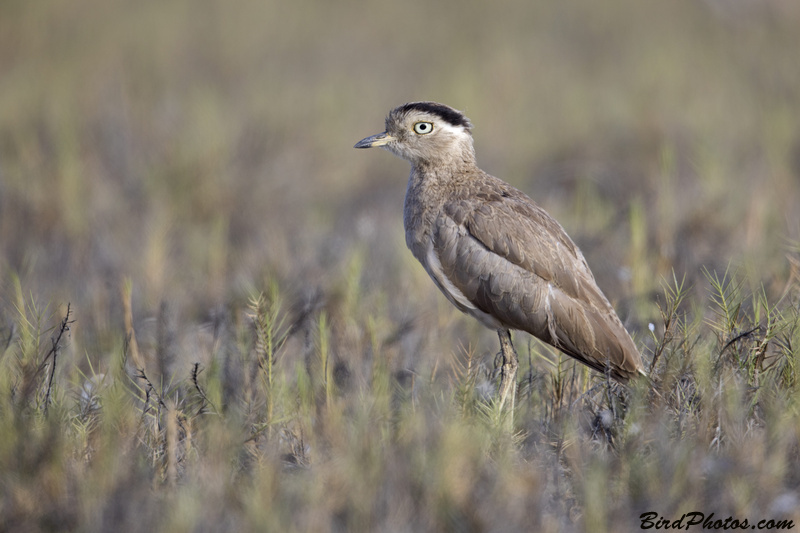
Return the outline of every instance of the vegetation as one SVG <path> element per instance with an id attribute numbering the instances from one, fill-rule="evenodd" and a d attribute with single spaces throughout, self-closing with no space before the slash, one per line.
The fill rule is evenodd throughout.
<path id="1" fill-rule="evenodd" d="M 329 3 L 316 1 L 237 3 L 8 0 L 0 9 L 0 531 L 631 531 L 661 520 L 736 520 L 774 528 L 800 524 L 800 161 L 800 11 L 795 2 L 638 1 Z M 567 227 L 643 352 L 652 377 L 624 388 L 519 333 L 520 380 L 514 417 L 494 405 L 496 335 L 451 308 L 404 247 L 401 212 L 407 166 L 386 154 L 351 150 L 354 141 L 381 130 L 383 115 L 394 105 L 425 98 L 464 109 L 474 123 L 479 165 L 529 193 Z"/>

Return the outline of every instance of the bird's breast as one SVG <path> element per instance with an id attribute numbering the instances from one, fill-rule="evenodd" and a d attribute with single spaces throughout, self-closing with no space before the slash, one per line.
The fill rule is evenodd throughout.
<path id="1" fill-rule="evenodd" d="M 424 191 L 421 183 L 415 181 L 412 173 L 406 193 L 404 205 L 404 226 L 407 246 L 418 260 L 424 265 L 426 264 L 426 256 L 428 244 L 431 239 L 432 227 L 437 214 L 441 209 L 440 203 L 435 202 L 435 197 L 428 194 Z"/>

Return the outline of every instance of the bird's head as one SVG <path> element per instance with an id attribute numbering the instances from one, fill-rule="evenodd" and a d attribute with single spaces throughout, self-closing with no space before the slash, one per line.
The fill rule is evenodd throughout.
<path id="1" fill-rule="evenodd" d="M 472 124 L 462 113 L 448 106 L 432 102 L 415 102 L 403 105 L 392 110 L 386 118 L 386 128 L 384 132 L 366 138 L 356 143 L 355 148 L 382 147 L 417 166 L 432 165 L 447 165 L 474 162 L 474 152 L 471 132 Z"/>

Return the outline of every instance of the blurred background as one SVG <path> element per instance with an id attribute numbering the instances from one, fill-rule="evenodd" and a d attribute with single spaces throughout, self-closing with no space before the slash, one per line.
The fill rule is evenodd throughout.
<path id="1" fill-rule="evenodd" d="M 334 318 L 343 311 L 350 281 L 394 322 L 426 329 L 429 319 L 459 321 L 476 337 L 483 329 L 452 312 L 404 247 L 401 215 L 408 164 L 383 152 L 352 150 L 355 141 L 382 130 L 387 110 L 410 100 L 436 100 L 463 110 L 472 119 L 479 165 L 523 190 L 555 216 L 582 248 L 601 285 L 632 330 L 646 325 L 654 313 L 653 294 L 673 271 L 703 294 L 703 269 L 722 272 L 731 267 L 780 296 L 791 265 L 784 257 L 800 240 L 800 5 L 789 0 L 494 2 L 271 2 L 123 1 L 28 2 L 8 0 L 0 10 L 0 298 L 17 277 L 26 294 L 62 307 L 70 301 L 80 327 L 73 332 L 77 350 L 95 357 L 117 344 L 123 314 L 119 293 L 123 278 L 131 280 L 134 318 L 144 321 L 166 303 L 178 324 L 201 323 L 276 281 L 296 318 L 326 307 Z"/>
<path id="2" fill-rule="evenodd" d="M 27 403 L 14 396 L 21 382 L 48 395 L 37 400 L 47 416 L 53 378 L 42 386 L 51 332 L 70 304 L 72 324 L 54 373 L 62 416 L 47 426 L 18 424 L 26 417 L 1 417 L 0 467 L 15 469 L 0 497 L 0 510 L 19 525 L 36 516 L 42 529 L 117 530 L 114 524 L 147 531 L 179 501 L 175 530 L 243 529 L 224 509 L 246 509 L 252 526 L 274 516 L 275 531 L 292 522 L 298 530 L 367 529 L 418 520 L 420 529 L 460 528 L 472 513 L 529 524 L 529 495 L 558 516 L 545 531 L 584 521 L 588 531 L 617 530 L 644 510 L 714 510 L 724 480 L 725 509 L 764 519 L 797 510 L 797 417 L 775 400 L 768 432 L 748 381 L 731 391 L 744 401 L 709 392 L 701 410 L 684 370 L 697 362 L 699 387 L 715 392 L 717 374 L 704 370 L 740 330 L 736 318 L 717 329 L 708 319 L 709 273 L 735 272 L 750 291 L 786 306 L 785 317 L 796 317 L 796 297 L 784 298 L 800 281 L 800 7 L 796 0 L 422 1 L 322 1 L 100 0 L 44 1 L 4 0 L 0 5 L 0 340 L 5 398 L 23 413 Z M 660 322 L 665 280 L 685 278 L 692 314 L 670 374 L 682 399 L 658 416 L 644 415 L 623 468 L 593 440 L 558 428 L 562 370 L 535 372 L 528 335 L 516 336 L 532 391 L 520 403 L 518 425 L 533 435 L 506 460 L 488 453 L 495 435 L 445 407 L 475 388 L 473 358 L 490 368 L 497 347 L 495 334 L 452 309 L 405 247 L 401 216 L 409 164 L 379 150 L 353 150 L 354 142 L 381 131 L 390 108 L 415 100 L 435 100 L 464 111 L 471 120 L 480 167 L 523 190 L 559 220 L 582 249 L 599 283 L 649 359 Z M 108 387 L 101 423 L 90 412 L 98 374 L 113 374 L 125 387 L 146 386 L 114 368 L 131 347 L 133 325 L 156 391 L 175 377 L 178 408 L 144 426 L 146 410 L 126 388 Z M 267 329 L 286 341 L 275 356 L 286 377 L 279 388 L 246 379 L 262 371 L 264 346 L 248 313 L 274 320 Z M 289 449 L 291 462 L 317 461 L 304 477 L 285 476 L 283 458 L 270 463 L 268 449 Z M 229 417 L 208 417 L 206 396 L 197 408 L 189 400 L 204 391 L 229 407 Z M 190 479 L 173 500 L 162 500 L 152 487 Z M 762 322 L 756 305 L 730 314 Z M 737 445 L 719 461 L 720 435 Z M 782 347 L 796 359 L 796 327 Z M 201 384 L 188 378 L 194 362 L 202 363 Z M 316 505 L 317 528 L 299 518 Z M 398 389 L 423 392 L 406 400 L 394 398 Z M 683 440 L 689 411 L 696 436 Z M 730 413 L 721 431 L 713 413 Z M 173 432 L 181 422 L 180 461 Z M 190 422 L 204 429 L 192 442 Z M 65 426 L 72 440 L 58 444 Z M 395 436 L 395 418 L 407 420 Z"/>

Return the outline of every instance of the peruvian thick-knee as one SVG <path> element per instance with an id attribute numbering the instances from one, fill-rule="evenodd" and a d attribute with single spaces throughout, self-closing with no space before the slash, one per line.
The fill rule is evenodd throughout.
<path id="1" fill-rule="evenodd" d="M 460 112 L 445 105 L 431 102 L 414 102 L 393 109 L 386 118 L 385 131 L 358 141 L 356 148 L 381 147 L 412 163 L 405 200 L 404 219 L 407 245 L 437 286 L 453 305 L 499 333 L 505 363 L 500 385 L 501 403 L 512 393 L 517 364 L 515 352 L 506 331 L 513 329 L 525 331 L 594 369 L 623 382 L 644 371 L 640 354 L 614 310 L 599 288 L 582 254 L 558 222 L 522 192 L 479 168 L 476 163 L 470 121 Z"/>

